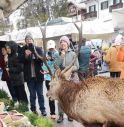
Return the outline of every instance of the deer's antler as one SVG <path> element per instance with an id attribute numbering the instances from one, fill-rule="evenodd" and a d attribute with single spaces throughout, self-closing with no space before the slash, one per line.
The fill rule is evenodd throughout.
<path id="1" fill-rule="evenodd" d="M 74 24 L 77 29 L 79 33 L 79 42 L 78 46 L 77 57 L 79 54 L 80 50 L 83 37 L 82 36 L 82 26 L 83 28 L 82 24 L 82 20 L 81 23 L 81 27 L 77 27 L 79 26 L 75 23 Z"/>
<path id="2" fill-rule="evenodd" d="M 76 61 L 77 57 L 76 55 L 73 59 L 73 60 L 70 65 L 65 68 L 61 73 L 61 75 L 62 75 L 70 69 L 74 64 Z"/>

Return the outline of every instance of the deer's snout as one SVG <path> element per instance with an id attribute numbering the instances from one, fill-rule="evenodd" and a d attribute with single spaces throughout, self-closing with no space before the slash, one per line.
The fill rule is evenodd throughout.
<path id="1" fill-rule="evenodd" d="M 54 100 L 51 96 L 50 92 L 48 91 L 46 94 L 46 96 L 50 99 L 48 100 L 52 100 L 50 101 Z"/>
<path id="2" fill-rule="evenodd" d="M 47 92 L 46 95 L 49 99 L 49 92 Z"/>

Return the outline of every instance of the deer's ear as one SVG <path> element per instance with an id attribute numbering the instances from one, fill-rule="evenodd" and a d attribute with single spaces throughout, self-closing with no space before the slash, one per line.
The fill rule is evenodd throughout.
<path id="1" fill-rule="evenodd" d="M 67 80 L 69 80 L 71 76 L 73 70 L 73 66 L 63 74 L 63 77 Z"/>

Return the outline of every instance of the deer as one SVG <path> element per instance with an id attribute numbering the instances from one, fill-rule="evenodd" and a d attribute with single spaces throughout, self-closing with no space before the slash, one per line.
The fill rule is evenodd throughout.
<path id="1" fill-rule="evenodd" d="M 103 127 L 108 127 L 113 123 L 114 123 L 120 127 L 124 127 L 124 93 L 124 81 L 121 79 L 115 79 L 107 77 L 100 77 L 98 76 L 94 77 L 90 77 L 82 81 L 78 84 L 76 84 L 72 81 L 67 80 L 67 75 L 72 71 L 68 70 L 68 71 L 63 73 L 64 69 L 62 72 L 60 69 L 56 71 L 55 75 L 50 83 L 50 89 L 47 94 L 47 96 L 58 101 L 59 102 L 61 107 L 66 114 L 73 119 L 83 124 L 84 126 L 89 127 L 98 123 L 100 125 Z"/>
<path id="2" fill-rule="evenodd" d="M 76 59 L 75 57 L 74 59 L 70 65 L 63 70 L 57 69 L 54 75 L 53 74 L 47 64 L 45 55 L 43 56 L 39 56 L 39 55 L 36 51 L 36 54 L 39 59 L 43 60 L 48 69 L 49 73 L 50 74 L 52 79 L 50 83 L 50 89 L 47 93 L 48 98 L 50 98 L 58 101 L 59 102 L 61 107 L 66 114 L 73 119 L 79 122 L 86 127 L 115 127 L 113 126 L 120 127 L 124 127 L 124 80 L 118 78 L 114 79 L 114 78 L 95 76 L 97 77 L 90 77 L 81 81 L 77 84 L 72 81 L 68 80 L 72 72 L 72 67 Z M 46 25 L 45 28 L 41 30 L 43 34 L 43 45 L 46 53 L 45 42 L 45 37 Z"/>

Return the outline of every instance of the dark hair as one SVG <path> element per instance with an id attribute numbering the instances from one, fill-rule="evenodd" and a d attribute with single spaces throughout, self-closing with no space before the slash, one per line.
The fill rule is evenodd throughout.
<path id="1" fill-rule="evenodd" d="M 53 61 L 54 59 L 52 55 L 52 51 L 51 53 L 49 50 L 48 55 L 49 56 L 51 57 L 50 61 Z"/>
<path id="2" fill-rule="evenodd" d="M 82 43 L 85 43 L 86 42 L 86 38 L 83 38 L 82 41 Z"/>

